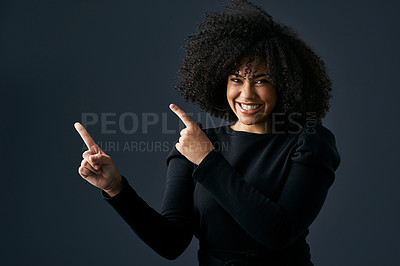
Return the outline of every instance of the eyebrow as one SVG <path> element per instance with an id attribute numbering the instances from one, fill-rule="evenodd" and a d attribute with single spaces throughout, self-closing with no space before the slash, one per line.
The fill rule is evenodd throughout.
<path id="1" fill-rule="evenodd" d="M 252 77 L 251 79 L 254 79 L 265 76 L 268 77 L 269 77 L 269 75 L 265 73 L 261 73 L 263 74 L 259 74 L 257 75 Z M 244 77 L 236 73 L 234 74 L 230 74 L 233 75 L 234 75 L 241 78 L 245 78 Z"/>

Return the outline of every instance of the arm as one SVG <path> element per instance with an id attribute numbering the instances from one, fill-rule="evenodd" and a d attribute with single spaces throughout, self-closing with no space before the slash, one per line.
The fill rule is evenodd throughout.
<path id="1" fill-rule="evenodd" d="M 328 190 L 334 179 L 333 168 L 337 167 L 338 162 L 330 168 L 322 162 L 318 162 L 319 149 L 329 152 L 329 147 L 319 140 L 317 135 L 313 137 L 301 135 L 298 141 L 298 147 L 295 154 L 292 158 L 292 164 L 286 182 L 278 200 L 274 202 L 246 182 L 242 176 L 238 173 L 220 153 L 214 150 L 206 156 L 193 173 L 193 178 L 195 179 L 213 194 L 216 200 L 238 223 L 247 233 L 267 248 L 278 250 L 282 249 L 290 244 L 309 227 L 319 212 L 325 200 Z"/>
<path id="2" fill-rule="evenodd" d="M 149 206 L 134 190 L 123 177 L 123 188 L 116 196 L 110 197 L 102 191 L 103 196 L 144 242 L 160 255 L 170 260 L 175 259 L 182 254 L 189 244 L 193 235 L 193 196 L 194 184 L 191 175 L 193 171 L 193 164 L 188 161 L 174 149 L 167 158 L 167 175 L 166 186 L 161 214 Z"/>
<path id="3" fill-rule="evenodd" d="M 100 149 L 83 126 L 79 123 L 75 123 L 75 127 L 89 149 L 83 153 L 83 159 L 78 170 L 81 176 L 94 186 L 100 188 L 104 197 L 122 217 L 137 234 L 144 241 L 154 250 L 162 256 L 168 259 L 175 259 L 188 247 L 193 235 L 193 195 L 194 185 L 191 176 L 193 169 L 193 165 L 174 148 L 169 155 L 167 159 L 167 182 L 161 215 L 149 206 L 142 200 L 128 183 L 126 179 L 120 175 L 112 159 Z"/>

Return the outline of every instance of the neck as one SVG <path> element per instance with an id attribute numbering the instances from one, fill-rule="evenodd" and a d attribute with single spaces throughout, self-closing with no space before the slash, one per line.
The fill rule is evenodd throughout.
<path id="1" fill-rule="evenodd" d="M 252 133 L 261 134 L 272 133 L 271 120 L 269 116 L 268 119 L 262 122 L 261 122 L 254 124 L 244 124 L 239 121 L 238 121 L 233 125 L 230 128 L 236 131 L 242 131 Z"/>

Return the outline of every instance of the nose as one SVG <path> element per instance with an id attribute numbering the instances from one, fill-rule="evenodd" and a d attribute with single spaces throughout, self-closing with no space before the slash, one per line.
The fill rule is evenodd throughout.
<path id="1" fill-rule="evenodd" d="M 251 82 L 247 79 L 246 79 L 243 84 L 242 86 L 241 93 L 242 98 L 251 100 L 256 98 L 256 93 L 254 89 L 254 87 Z"/>

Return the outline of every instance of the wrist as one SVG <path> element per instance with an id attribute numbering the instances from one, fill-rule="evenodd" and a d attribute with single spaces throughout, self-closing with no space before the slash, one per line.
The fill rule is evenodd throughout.
<path id="1" fill-rule="evenodd" d="M 196 165 L 200 165 L 203 160 L 214 150 L 214 147 L 212 147 L 209 151 L 204 154 L 200 160 L 200 162 L 199 160 L 196 164 L 195 162 Z"/>
<path id="2" fill-rule="evenodd" d="M 111 197 L 113 197 L 119 193 L 122 189 L 122 179 L 120 175 L 117 179 L 118 181 L 115 182 L 110 188 L 104 189 L 102 190 L 105 192 Z"/>

